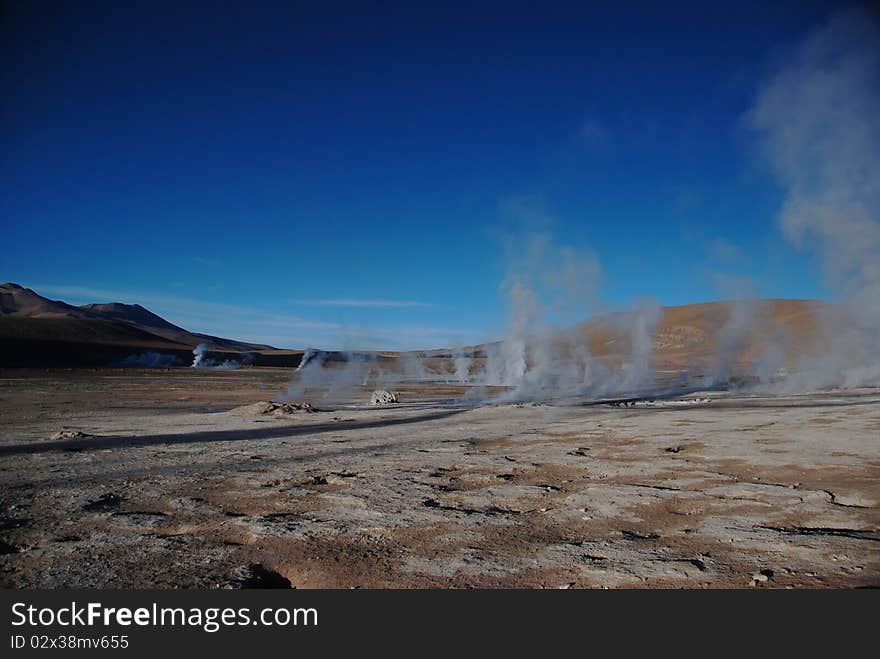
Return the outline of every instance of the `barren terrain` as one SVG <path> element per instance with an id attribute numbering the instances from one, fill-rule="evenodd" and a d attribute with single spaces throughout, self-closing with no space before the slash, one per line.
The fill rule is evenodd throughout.
<path id="1" fill-rule="evenodd" d="M 880 390 L 860 390 L 784 396 L 709 392 L 622 407 L 598 404 L 556 406 L 531 404 L 467 406 L 455 402 L 466 390 L 453 384 L 414 384 L 399 388 L 401 405 L 370 409 L 357 406 L 263 414 L 256 402 L 276 399 L 292 378 L 288 370 L 255 368 L 220 371 L 187 369 L 164 370 L 0 371 L 0 583 L 7 587 L 298 587 L 795 588 L 880 586 Z M 363 402 L 370 393 L 358 391 L 353 402 Z"/>

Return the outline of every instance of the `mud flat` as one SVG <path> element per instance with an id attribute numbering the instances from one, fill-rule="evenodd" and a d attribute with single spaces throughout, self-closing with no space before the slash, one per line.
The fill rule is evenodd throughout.
<path id="1" fill-rule="evenodd" d="M 290 373 L 261 369 L 210 372 L 179 369 L 166 371 L 3 371 L 0 376 L 0 583 L 6 587 L 275 587 L 795 588 L 880 586 L 880 390 L 864 390 L 788 396 L 703 392 L 673 402 L 614 407 L 607 405 L 456 405 L 464 389 L 440 384 L 412 385 L 401 393 L 401 405 L 372 409 L 339 408 L 280 415 L 259 415 L 256 401 L 271 400 L 285 389 Z M 49 436 L 64 429 L 72 431 L 53 441 Z"/>

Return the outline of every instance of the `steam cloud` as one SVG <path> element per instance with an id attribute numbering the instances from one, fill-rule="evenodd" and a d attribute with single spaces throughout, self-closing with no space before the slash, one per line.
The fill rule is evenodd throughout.
<path id="1" fill-rule="evenodd" d="M 475 399 L 487 400 L 487 386 L 505 387 L 498 401 L 588 398 L 681 392 L 685 387 L 726 386 L 743 374 L 737 370 L 749 344 L 762 346 L 762 352 L 751 362 L 746 382 L 788 390 L 880 385 L 880 33 L 875 16 L 861 9 L 839 15 L 809 37 L 759 90 L 746 120 L 760 140 L 761 149 L 786 196 L 779 220 L 785 235 L 795 246 L 812 248 L 819 255 L 828 284 L 839 294 L 839 304 L 819 320 L 818 335 L 806 352 L 769 318 L 767 301 L 736 298 L 729 306 L 729 316 L 715 337 L 715 353 L 694 373 L 680 372 L 678 379 L 657 380 L 655 342 L 663 308 L 651 299 L 638 302 L 630 312 L 604 316 L 615 358 L 591 354 L 589 342 L 577 324 L 597 311 L 603 276 L 599 261 L 591 251 L 557 244 L 549 233 L 532 233 L 508 242 L 508 272 L 500 287 L 509 313 L 503 340 L 486 345 L 483 358 L 461 349 L 450 354 L 451 370 L 443 374 L 430 371 L 417 353 L 403 353 L 393 366 L 374 355 L 306 351 L 287 397 L 299 398 L 316 389 L 323 400 L 354 392 L 359 387 L 442 379 L 468 385 Z M 797 354 L 798 362 L 789 370 L 791 353 Z"/>
<path id="2" fill-rule="evenodd" d="M 558 245 L 549 233 L 533 233 L 518 241 L 508 240 L 509 271 L 501 286 L 508 308 L 508 328 L 502 342 L 488 345 L 483 383 L 489 385 L 501 385 L 513 388 L 506 398 L 527 399 L 539 397 L 550 390 L 577 389 L 588 384 L 591 361 L 588 350 L 572 351 L 571 341 L 566 341 L 555 318 L 564 321 L 585 318 L 596 303 L 602 280 L 602 271 L 598 259 L 591 251 Z"/>
<path id="3" fill-rule="evenodd" d="M 218 362 L 207 357 L 209 345 L 206 343 L 200 343 L 193 350 L 194 359 L 191 365 L 192 368 L 206 368 L 224 370 L 238 369 L 249 360 L 246 358 L 241 361 L 233 360 L 226 360 Z"/>
<path id="4" fill-rule="evenodd" d="M 798 388 L 880 384 L 880 209 L 880 33 L 876 15 L 860 8 L 838 15 L 807 39 L 776 75 L 762 89 L 748 119 L 763 140 L 763 152 L 787 195 L 780 219 L 785 234 L 795 245 L 813 247 L 820 256 L 828 283 L 841 296 L 846 318 L 827 320 L 823 328 L 826 339 L 821 354 L 807 355 L 800 365 Z"/>
<path id="5" fill-rule="evenodd" d="M 203 343 L 196 346 L 193 351 L 194 357 L 192 365 L 191 364 L 192 368 L 199 368 L 204 367 L 205 363 L 205 355 L 208 348 L 208 344 Z"/>

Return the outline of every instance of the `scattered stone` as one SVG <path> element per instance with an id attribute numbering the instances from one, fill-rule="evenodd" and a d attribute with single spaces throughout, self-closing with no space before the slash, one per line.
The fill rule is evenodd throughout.
<path id="1" fill-rule="evenodd" d="M 376 406 L 381 406 L 397 404 L 399 401 L 398 396 L 396 393 L 385 390 L 376 390 L 372 392 L 370 399 L 370 404 Z"/>
<path id="2" fill-rule="evenodd" d="M 346 480 L 357 476 L 357 474 L 352 473 L 348 473 L 345 475 L 339 475 L 334 472 L 331 472 L 326 475 L 315 475 L 313 476 L 303 484 L 307 486 L 345 485 L 347 487 L 351 486 Z"/>
<path id="3" fill-rule="evenodd" d="M 51 434 L 48 439 L 52 441 L 64 440 L 79 439 L 90 437 L 93 435 L 78 430 L 66 429 Z"/>
<path id="4" fill-rule="evenodd" d="M 307 402 L 297 403 L 291 402 L 259 401 L 259 402 L 235 408 L 229 411 L 230 414 L 246 416 L 267 416 L 282 417 L 305 413 L 314 413 L 317 411 Z"/>
<path id="5" fill-rule="evenodd" d="M 758 572 L 752 575 L 751 585 L 755 586 L 759 583 L 765 583 L 769 581 L 774 575 L 774 571 L 770 569 L 763 569 Z"/>

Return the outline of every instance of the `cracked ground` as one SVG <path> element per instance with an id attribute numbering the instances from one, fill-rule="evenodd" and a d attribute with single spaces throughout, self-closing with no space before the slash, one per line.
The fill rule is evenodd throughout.
<path id="1" fill-rule="evenodd" d="M 168 371 L 0 372 L 0 584 L 6 587 L 224 588 L 257 585 L 342 588 L 411 587 L 642 588 L 795 588 L 880 586 L 880 391 L 867 390 L 796 395 L 700 394 L 676 403 L 627 407 L 522 405 L 448 406 L 437 401 L 463 393 L 452 387 L 414 386 L 401 392 L 402 405 L 373 409 L 336 409 L 276 416 L 259 414 L 247 405 L 276 397 L 286 386 L 290 374 L 279 370 L 199 371 L 181 369 Z M 64 439 L 47 439 L 60 429 L 74 432 Z"/>

